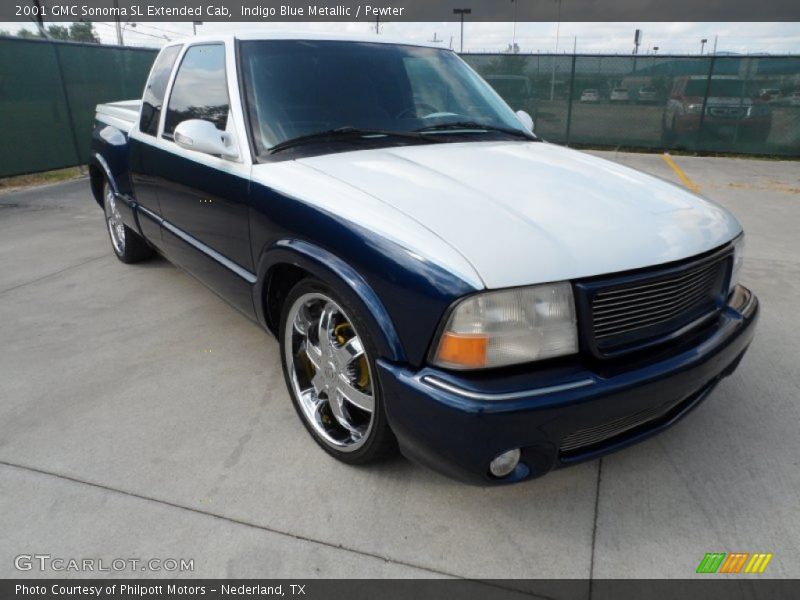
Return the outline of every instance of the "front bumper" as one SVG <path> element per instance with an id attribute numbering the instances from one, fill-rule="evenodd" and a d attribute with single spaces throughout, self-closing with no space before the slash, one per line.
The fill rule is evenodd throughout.
<path id="1" fill-rule="evenodd" d="M 484 485 L 511 483 L 540 476 L 553 469 L 595 458 L 638 442 L 672 425 L 699 404 L 722 378 L 732 373 L 752 340 L 759 309 L 755 295 L 738 285 L 716 322 L 679 347 L 663 349 L 656 357 L 611 367 L 595 363 L 553 366 L 541 371 L 504 375 L 452 373 L 429 367 L 416 371 L 381 360 L 378 365 L 389 422 L 406 456 L 457 479 Z M 501 480 L 490 476 L 489 463 L 498 453 L 521 447 L 522 458 L 515 471 Z"/>

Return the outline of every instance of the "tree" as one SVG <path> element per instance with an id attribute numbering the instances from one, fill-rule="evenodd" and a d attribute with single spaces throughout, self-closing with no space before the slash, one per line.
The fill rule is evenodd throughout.
<path id="1" fill-rule="evenodd" d="M 47 35 L 50 39 L 94 43 L 100 43 L 100 39 L 94 30 L 93 23 L 89 22 L 73 22 L 69 26 L 63 25 L 49 25 L 46 29 Z M 26 38 L 38 38 L 42 37 L 39 33 L 21 27 L 16 34 L 17 37 Z M 9 35 L 6 31 L 6 35 Z"/>
<path id="2" fill-rule="evenodd" d="M 74 41 L 94 43 L 100 43 L 100 39 L 94 30 L 93 23 L 91 22 L 73 22 L 69 29 L 69 39 Z"/>
<path id="3" fill-rule="evenodd" d="M 7 37 L 12 35 L 10 31 L 6 30 L 1 30 L 0 28 L 0 37 Z"/>
<path id="4" fill-rule="evenodd" d="M 47 27 L 47 32 L 50 38 L 58 40 L 67 40 L 71 39 L 69 30 L 66 26 L 58 25 L 51 25 Z"/>
<path id="5" fill-rule="evenodd" d="M 30 38 L 37 39 L 41 36 L 36 32 L 34 32 L 24 28 L 21 28 L 17 31 L 16 36 L 21 38 L 32 39 Z"/>

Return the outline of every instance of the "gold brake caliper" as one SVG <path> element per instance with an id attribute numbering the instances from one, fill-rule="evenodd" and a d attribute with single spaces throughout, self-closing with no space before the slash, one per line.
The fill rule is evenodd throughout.
<path id="1" fill-rule="evenodd" d="M 357 377 L 357 383 L 361 388 L 363 390 L 368 388 L 369 382 L 369 371 L 366 359 L 366 355 L 362 354 L 359 358 L 357 364 L 358 368 L 356 373 Z M 354 336 L 353 329 L 349 322 L 338 324 L 334 329 L 334 334 L 338 343 L 343 346 L 349 338 L 343 334 L 346 332 L 351 332 L 350 338 Z"/>

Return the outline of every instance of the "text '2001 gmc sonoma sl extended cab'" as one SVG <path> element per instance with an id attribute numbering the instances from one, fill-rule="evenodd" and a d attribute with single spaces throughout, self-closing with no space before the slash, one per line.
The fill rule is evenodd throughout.
<path id="1" fill-rule="evenodd" d="M 720 380 L 735 369 L 753 337 L 758 308 L 756 297 L 738 282 L 743 249 L 742 227 L 728 211 L 660 179 L 537 139 L 529 115 L 515 112 L 452 51 L 421 45 L 319 36 L 258 36 L 209 37 L 165 46 L 154 63 L 142 100 L 98 106 L 90 169 L 93 195 L 103 207 L 114 252 L 124 262 L 136 262 L 158 252 L 190 272 L 278 337 L 287 387 L 301 420 L 321 448 L 342 461 L 361 464 L 387 456 L 397 447 L 408 456 L 462 480 L 490 484 L 517 482 L 630 445 L 674 423 L 702 401 Z"/>

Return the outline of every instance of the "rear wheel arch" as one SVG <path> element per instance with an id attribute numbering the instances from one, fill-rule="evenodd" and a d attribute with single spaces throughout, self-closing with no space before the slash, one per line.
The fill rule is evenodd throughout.
<path id="1" fill-rule="evenodd" d="M 100 207 L 104 206 L 104 186 L 107 182 L 115 194 L 120 194 L 121 191 L 117 180 L 110 166 L 104 157 L 97 153 L 93 153 L 89 166 L 90 183 L 93 196 Z"/>
<path id="2" fill-rule="evenodd" d="M 91 191 L 94 198 L 98 205 L 102 208 L 103 206 L 103 186 L 107 176 L 101 167 L 94 163 L 89 165 L 89 175 Z"/>
<path id="3" fill-rule="evenodd" d="M 375 292 L 358 272 L 350 265 L 332 253 L 309 242 L 293 239 L 284 239 L 275 243 L 264 252 L 259 260 L 257 281 L 254 292 L 258 318 L 274 335 L 278 336 L 281 311 L 286 298 L 290 291 L 298 282 L 307 277 L 315 277 L 332 288 L 348 302 L 357 305 L 368 318 L 368 324 L 380 357 L 396 361 L 405 361 L 405 354 L 394 325 L 386 309 Z"/>

